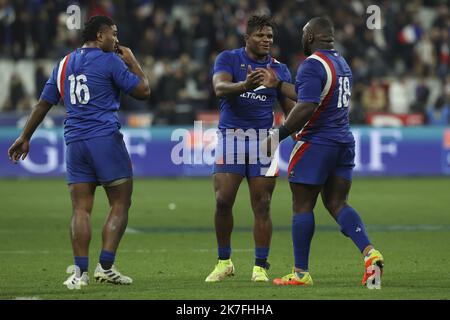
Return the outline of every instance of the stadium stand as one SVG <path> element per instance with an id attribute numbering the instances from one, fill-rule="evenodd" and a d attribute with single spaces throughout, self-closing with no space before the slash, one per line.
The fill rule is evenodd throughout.
<path id="1" fill-rule="evenodd" d="M 103 14 L 113 17 L 119 26 L 119 39 L 123 45 L 130 46 L 143 64 L 154 93 L 148 101 L 143 102 L 123 97 L 122 111 L 144 113 L 150 116 L 152 124 L 189 124 L 203 114 L 217 110 L 218 104 L 211 87 L 211 67 L 216 55 L 223 50 L 244 44 L 242 38 L 247 17 L 252 13 L 264 13 L 272 15 L 278 26 L 272 55 L 288 65 L 293 75 L 305 57 L 301 54 L 300 29 L 312 16 L 327 15 L 334 21 L 336 29 L 336 47 L 350 63 L 354 74 L 354 83 L 351 110 L 351 122 L 356 124 L 392 125 L 448 124 L 450 97 L 450 2 L 437 0 L 391 1 L 357 0 L 335 1 L 318 1 L 262 0 L 216 0 L 212 1 L 190 0 L 142 0 L 138 1 L 84 0 L 73 3 L 81 5 L 84 21 L 92 15 Z M 58 58 L 74 48 L 80 43 L 80 31 L 69 31 L 66 26 L 66 1 L 0 0 L 0 87 L 0 119 L 5 113 L 26 112 L 33 104 Z M 365 11 L 369 4 L 376 4 L 381 8 L 382 30 L 370 30 L 365 26 L 368 15 Z M 62 107 L 52 112 L 64 112 Z"/>

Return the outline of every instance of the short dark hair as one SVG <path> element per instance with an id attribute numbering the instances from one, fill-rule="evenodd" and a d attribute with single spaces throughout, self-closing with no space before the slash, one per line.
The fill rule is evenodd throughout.
<path id="1" fill-rule="evenodd" d="M 319 17 L 316 17 L 311 19 L 310 22 L 311 26 L 316 29 L 316 28 L 324 32 L 327 32 L 334 33 L 334 28 L 333 23 L 329 17 L 327 16 L 323 16 Z"/>
<path id="2" fill-rule="evenodd" d="M 270 27 L 275 30 L 275 24 L 271 17 L 266 15 L 253 15 L 251 16 L 250 16 L 247 22 L 247 26 L 246 33 L 250 34 L 261 29 L 266 26 Z"/>
<path id="3" fill-rule="evenodd" d="M 82 33 L 82 39 L 84 43 L 89 41 L 93 41 L 97 40 L 97 34 L 102 27 L 106 25 L 107 26 L 111 27 L 111 26 L 115 25 L 115 23 L 111 18 L 107 16 L 97 15 L 98 16 L 93 16 L 85 23 L 83 32 Z"/>

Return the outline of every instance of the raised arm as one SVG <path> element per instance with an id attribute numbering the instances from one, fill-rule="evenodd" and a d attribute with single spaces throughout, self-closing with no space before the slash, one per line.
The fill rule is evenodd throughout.
<path id="1" fill-rule="evenodd" d="M 138 84 L 129 94 L 133 97 L 140 100 L 145 100 L 149 98 L 150 94 L 150 89 L 149 82 L 141 67 L 139 63 L 132 52 L 129 48 L 122 46 L 118 46 L 117 53 L 127 66 L 132 73 L 139 77 L 140 80 Z"/>
<path id="2" fill-rule="evenodd" d="M 292 100 L 289 98 L 285 97 L 284 96 L 280 102 L 280 105 L 283 111 L 285 119 L 287 119 L 289 115 L 292 111 L 296 105 L 296 103 Z M 294 140 L 296 132 L 292 132 L 294 133 L 291 135 Z"/>
<path id="3" fill-rule="evenodd" d="M 252 90 L 260 86 L 264 77 L 263 71 L 260 69 L 253 71 L 250 65 L 248 65 L 246 80 L 237 82 L 232 82 L 233 78 L 232 75 L 226 72 L 219 72 L 213 75 L 213 85 L 214 91 L 217 96 L 222 98 L 239 95 L 249 90 Z"/>
<path id="4" fill-rule="evenodd" d="M 285 118 L 287 118 L 291 111 L 292 111 L 296 104 L 294 103 L 296 102 L 291 99 L 286 97 L 283 97 L 279 102 L 282 110 L 284 114 Z"/>
<path id="5" fill-rule="evenodd" d="M 294 101 L 296 101 L 297 97 L 297 95 L 295 91 L 295 85 L 284 81 L 280 80 L 277 79 L 276 86 L 280 90 L 283 95 Z"/>
<path id="6" fill-rule="evenodd" d="M 284 96 L 294 101 L 297 101 L 297 94 L 295 91 L 295 85 L 288 82 L 283 81 L 279 79 L 275 71 L 268 64 L 267 69 L 256 69 L 262 71 L 264 77 L 263 78 L 262 85 L 263 85 L 269 88 L 277 88 L 282 94 Z"/>
<path id="7" fill-rule="evenodd" d="M 323 85 L 326 75 L 325 71 L 320 64 L 316 64 L 312 59 L 302 64 L 297 74 L 296 84 L 298 85 L 298 96 L 296 104 L 289 114 L 284 124 L 277 129 L 273 131 L 273 133 L 267 140 L 267 144 L 264 144 L 269 152 L 275 147 L 284 139 L 290 135 L 302 129 L 312 116 L 317 108 L 321 100 Z M 273 72 L 266 72 L 264 83 L 268 86 L 273 86 L 276 82 Z M 286 89 L 288 84 L 282 83 L 282 87 Z"/>

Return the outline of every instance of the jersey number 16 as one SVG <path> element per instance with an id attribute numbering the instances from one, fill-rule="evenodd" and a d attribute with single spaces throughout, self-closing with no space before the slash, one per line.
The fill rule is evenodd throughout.
<path id="1" fill-rule="evenodd" d="M 77 104 L 77 100 L 78 100 L 78 104 L 86 104 L 88 103 L 90 99 L 90 95 L 88 86 L 86 85 L 87 79 L 86 75 L 82 74 L 75 77 L 72 73 L 68 78 L 70 82 L 70 100 L 73 105 Z"/>
<path id="2" fill-rule="evenodd" d="M 338 103 L 337 107 L 340 108 L 345 107 L 349 107 L 351 93 L 350 88 L 350 81 L 348 77 L 339 77 L 339 88 Z"/>

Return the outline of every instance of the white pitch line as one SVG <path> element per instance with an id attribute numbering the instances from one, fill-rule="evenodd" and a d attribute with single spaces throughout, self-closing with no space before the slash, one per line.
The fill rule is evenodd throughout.
<path id="1" fill-rule="evenodd" d="M 43 300 L 40 297 L 36 296 L 25 296 L 21 297 L 16 297 L 12 300 Z"/>
<path id="2" fill-rule="evenodd" d="M 135 228 L 127 227 L 125 231 L 125 233 L 130 234 L 138 234 L 143 233 L 143 232 L 136 229 Z"/>

